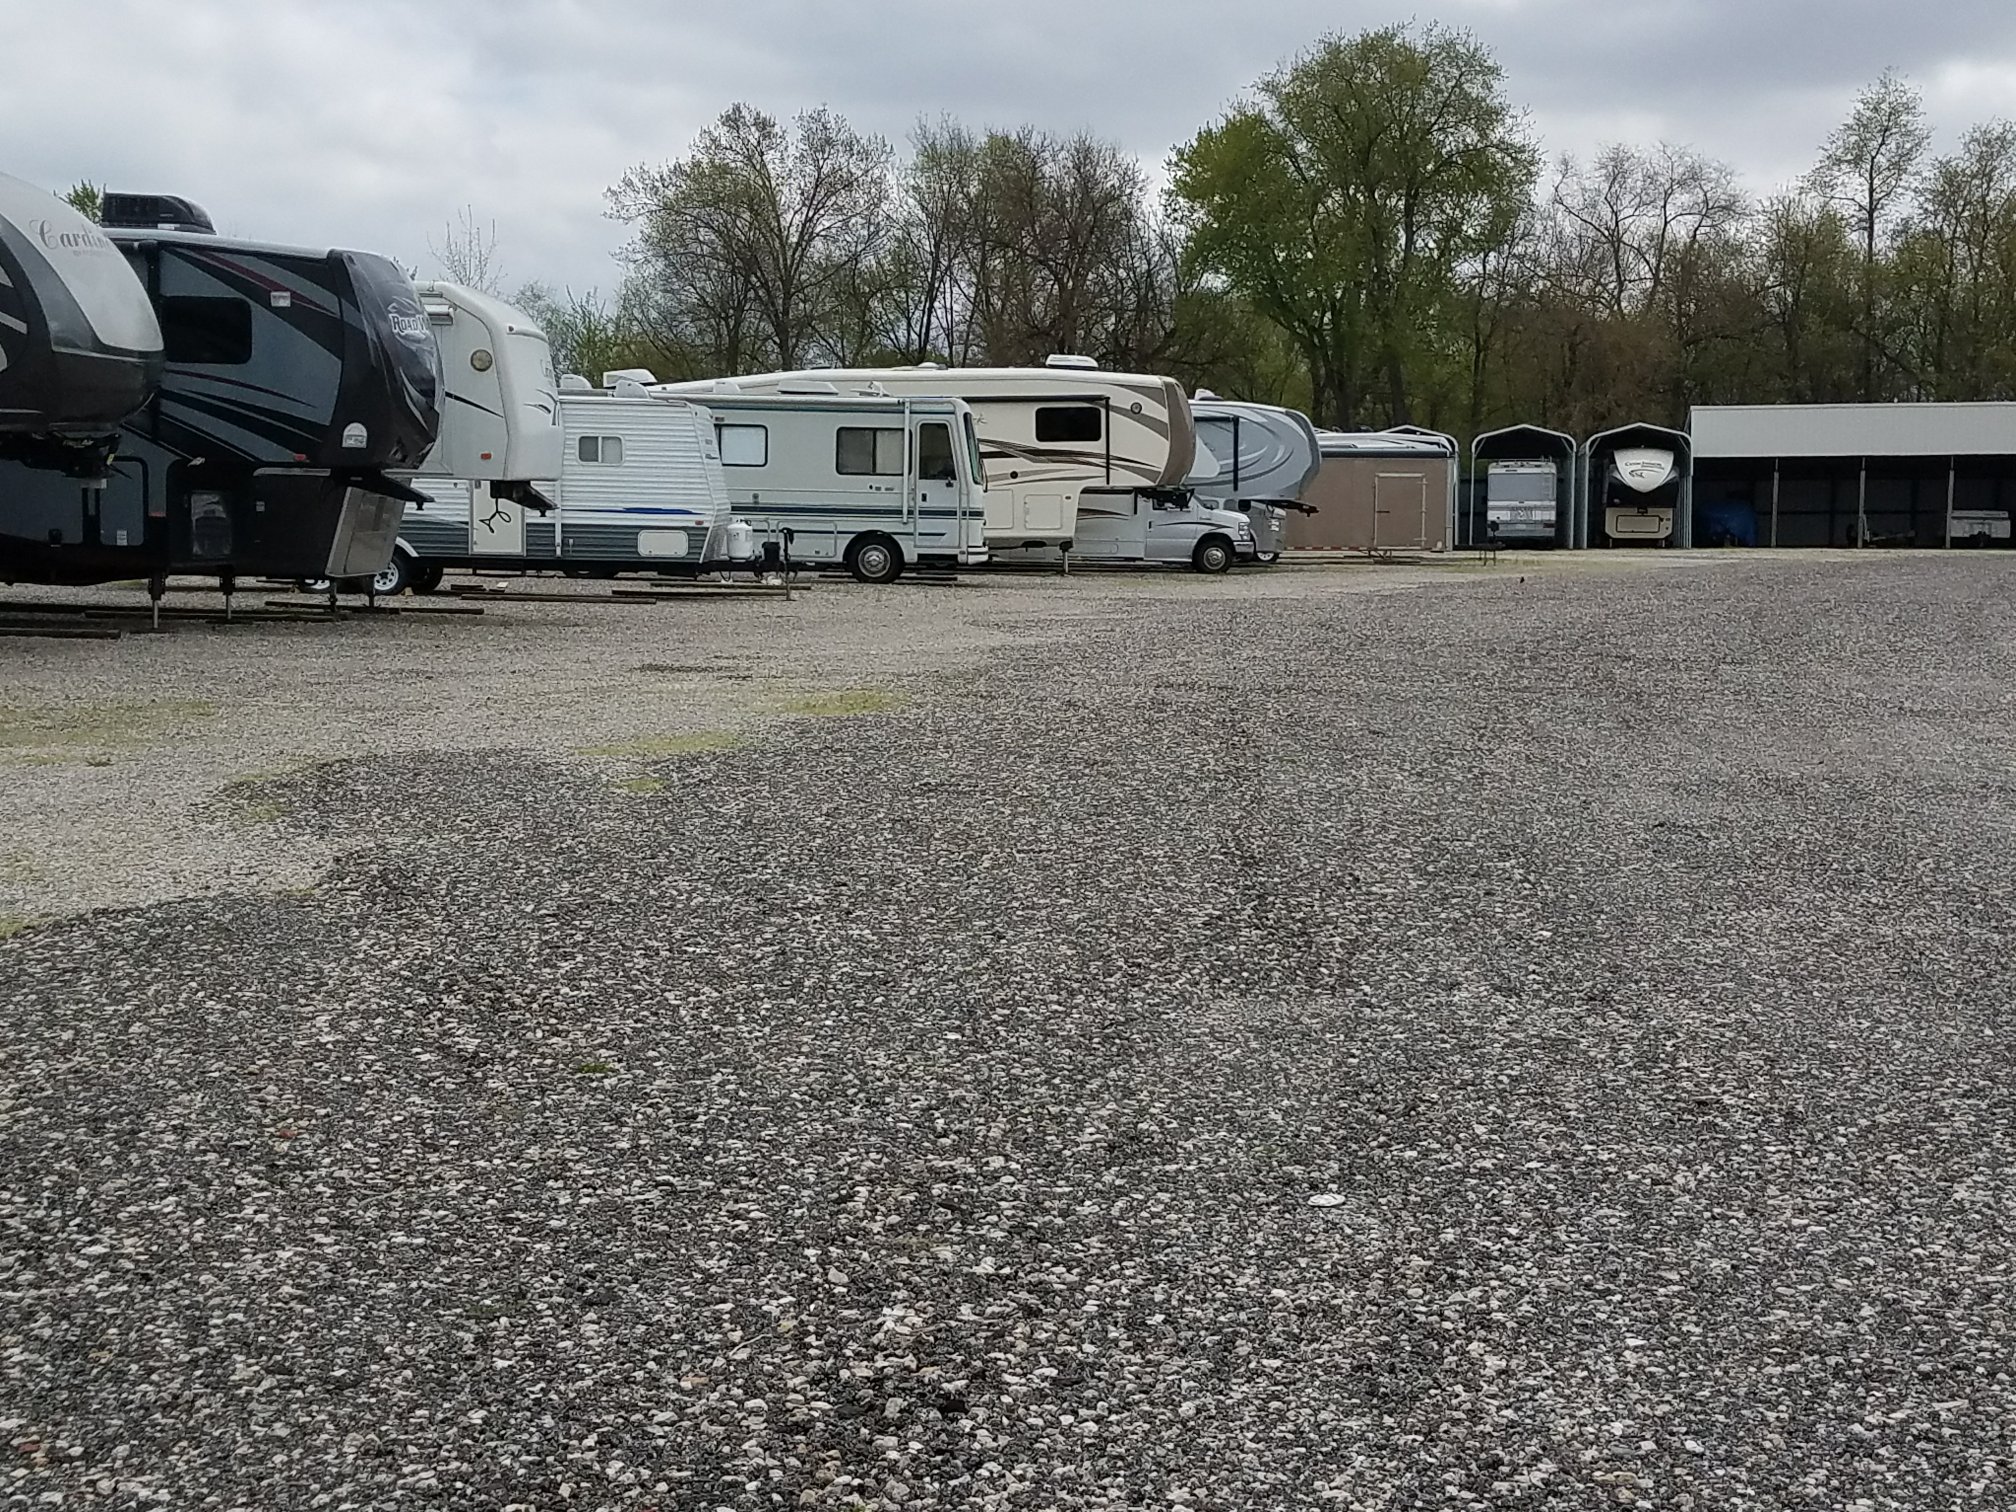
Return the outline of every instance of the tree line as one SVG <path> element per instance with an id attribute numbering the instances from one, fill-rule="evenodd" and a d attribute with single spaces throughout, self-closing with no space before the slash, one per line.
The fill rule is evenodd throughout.
<path id="1" fill-rule="evenodd" d="M 1934 154 L 1920 94 L 1893 73 L 1866 87 L 1802 179 L 1758 199 L 1727 166 L 1680 144 L 1611 144 L 1586 161 L 1545 158 L 1494 57 L 1469 33 L 1429 24 L 1330 36 L 1283 64 L 1171 156 L 1160 193 L 1140 161 L 1097 136 L 925 120 L 899 148 L 822 107 L 785 122 L 743 103 L 730 107 L 674 161 L 636 166 L 608 191 L 609 211 L 630 233 L 615 295 L 515 290 L 547 325 L 564 368 L 587 373 L 640 365 L 675 379 L 824 364 L 1031 363 L 1059 351 L 1307 411 L 1319 424 L 1353 429 L 1412 423 L 1469 435 L 1502 423 L 1533 422 L 1581 434 L 1630 419 L 1680 424 L 1694 403 L 2016 399 L 2016 124 L 1977 124 L 1948 156 Z M 495 288 L 495 242 L 468 213 L 433 254 L 451 278 Z"/>

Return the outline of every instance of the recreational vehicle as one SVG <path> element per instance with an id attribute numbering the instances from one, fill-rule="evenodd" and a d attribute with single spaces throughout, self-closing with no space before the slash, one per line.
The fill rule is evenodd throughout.
<path id="1" fill-rule="evenodd" d="M 1318 475 L 1322 464 L 1317 432 L 1305 415 L 1287 408 L 1226 400 L 1202 390 L 1190 401 L 1200 458 L 1187 483 L 1205 503 L 1244 514 L 1252 525 L 1259 561 L 1274 563 L 1287 543 L 1288 515 L 1314 515 L 1316 507 L 1302 502 L 1303 493 Z"/>
<path id="2" fill-rule="evenodd" d="M 1489 541 L 1510 546 L 1552 545 L 1557 538 L 1559 479 L 1559 466 L 1549 459 L 1492 461 L 1488 464 L 1486 483 L 1486 528 Z"/>
<path id="3" fill-rule="evenodd" d="M 1612 452 L 1605 482 L 1605 532 L 1613 543 L 1663 543 L 1673 536 L 1677 487 L 1678 464 L 1674 451 L 1655 447 L 1623 447 Z"/>
<path id="4" fill-rule="evenodd" d="M 146 290 L 116 246 L 69 205 L 19 180 L 0 173 L 0 457 L 72 479 L 103 478 L 121 421 L 145 404 L 159 382 L 162 366 L 162 335 Z"/>
<path id="5" fill-rule="evenodd" d="M 717 392 L 689 396 L 712 412 L 734 515 L 766 540 L 788 540 L 793 563 L 844 566 L 862 582 L 887 583 L 918 564 L 972 566 L 987 562 L 986 499 L 974 412 L 961 400 L 936 397 L 847 396 L 836 392 L 755 394 L 725 383 Z"/>
<path id="6" fill-rule="evenodd" d="M 949 368 L 936 365 L 775 373 L 666 387 L 667 391 L 717 393 L 721 381 L 747 393 L 838 393 L 858 396 L 947 397 L 966 401 L 974 415 L 986 477 L 986 542 L 994 550 L 1027 547 L 1071 548 L 1078 541 L 1080 504 L 1087 494 L 1179 493 L 1193 462 L 1194 440 L 1189 408 L 1180 385 L 1167 378 L 1104 372 L 1088 359 L 1059 356 L 1040 368 Z"/>
<path id="7" fill-rule="evenodd" d="M 729 505 L 712 415 L 700 406 L 651 395 L 632 384 L 621 394 L 597 393 L 578 380 L 565 380 L 556 397 L 562 443 L 552 479 L 537 481 L 538 497 L 551 507 L 530 509 L 479 478 L 428 475 L 419 480 L 427 501 L 407 506 L 392 569 L 400 579 L 382 592 L 411 585 L 423 593 L 438 586 L 444 570 L 541 571 L 609 577 L 623 572 L 692 573 L 720 565 L 732 554 Z"/>
<path id="8" fill-rule="evenodd" d="M 533 319 L 517 308 L 462 285 L 435 281 L 417 286 L 421 304 L 438 343 L 443 385 L 439 434 L 418 475 L 409 480 L 420 494 L 472 519 L 490 522 L 484 536 L 500 533 L 508 543 L 514 527 L 555 507 L 538 485 L 561 476 L 564 442 L 557 387 L 548 339 Z M 430 588 L 439 582 L 442 565 L 423 566 L 403 536 L 387 564 L 367 582 L 373 594 L 393 596 L 412 586 Z M 419 506 L 408 500 L 408 519 Z M 304 586 L 325 587 L 327 583 L 312 580 Z"/>
<path id="9" fill-rule="evenodd" d="M 390 260 L 357 251 L 289 248 L 218 238 L 199 209 L 175 198 L 107 194 L 104 231 L 147 286 L 162 331 L 167 368 L 154 397 L 124 424 L 117 458 L 101 488 L 91 489 L 16 465 L 0 465 L 0 558 L 14 578 L 80 583 L 144 576 L 158 597 L 170 572 L 218 577 L 228 588 L 238 575 L 355 577 L 375 574 L 391 557 L 402 502 L 418 496 L 393 474 L 418 468 L 436 439 L 440 375 L 435 338 L 411 281 Z"/>

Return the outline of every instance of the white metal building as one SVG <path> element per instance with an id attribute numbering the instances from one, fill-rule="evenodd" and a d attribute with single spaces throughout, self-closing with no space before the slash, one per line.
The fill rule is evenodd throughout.
<path id="1" fill-rule="evenodd" d="M 2016 507 L 2016 403 L 1788 405 L 1696 407 L 1690 421 L 1694 457 L 1693 542 L 1799 547 L 1882 545 L 2010 544 L 2011 509 Z"/>

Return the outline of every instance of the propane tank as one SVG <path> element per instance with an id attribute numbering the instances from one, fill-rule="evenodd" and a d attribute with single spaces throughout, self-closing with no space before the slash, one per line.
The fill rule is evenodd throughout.
<path id="1" fill-rule="evenodd" d="M 756 556 L 755 533 L 753 526 L 745 520 L 737 518 L 730 520 L 727 532 L 728 555 L 731 560 L 747 562 Z"/>

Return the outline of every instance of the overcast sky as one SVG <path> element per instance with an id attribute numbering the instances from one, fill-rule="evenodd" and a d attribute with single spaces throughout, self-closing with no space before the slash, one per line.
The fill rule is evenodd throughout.
<path id="1" fill-rule="evenodd" d="M 605 218 L 603 192 L 632 164 L 671 160 L 728 104 L 743 99 L 779 114 L 822 103 L 899 142 L 920 117 L 951 113 L 974 123 L 1096 130 L 1156 165 L 1260 76 L 1323 34 L 1420 16 L 1470 28 L 1496 53 L 1548 152 L 1585 154 L 1604 141 L 1680 140 L 1729 161 L 1759 190 L 1796 178 L 1863 83 L 1895 65 L 1923 89 L 1942 146 L 1975 121 L 2016 111 L 2016 2 L 2000 0 L 1455 0 L 1418 10 L 1347 0 L 1279 0 L 1236 7 L 1225 0 L 853 0 L 757 0 L 703 5 L 667 0 L 95 0 L 4 0 L 9 69 L 0 97 L 0 169 L 58 189 L 84 177 L 114 188 L 181 193 L 206 206 L 226 233 L 380 250 L 436 272 L 430 250 L 461 206 L 496 224 L 505 281 L 613 289 L 622 229 Z"/>

